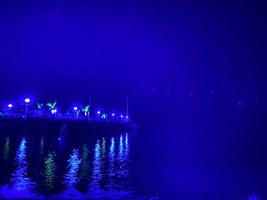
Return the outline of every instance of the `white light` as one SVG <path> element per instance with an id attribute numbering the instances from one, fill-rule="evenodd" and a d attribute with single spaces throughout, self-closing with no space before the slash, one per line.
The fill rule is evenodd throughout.
<path id="1" fill-rule="evenodd" d="M 114 115 L 116 114 L 112 113 L 112 117 L 116 116 Z"/>
<path id="2" fill-rule="evenodd" d="M 52 115 L 53 114 L 56 114 L 57 113 L 57 109 L 55 109 L 51 110 Z"/>
<path id="3" fill-rule="evenodd" d="M 12 108 L 14 106 L 12 104 L 8 104 L 8 108 Z"/>
<path id="4" fill-rule="evenodd" d="M 128 119 L 128 116 L 126 116 L 126 119 Z"/>
<path id="5" fill-rule="evenodd" d="M 122 118 L 125 116 L 121 115 L 119 116 Z"/>
<path id="6" fill-rule="evenodd" d="M 29 98 L 25 98 L 24 102 L 25 100 L 25 103 L 30 103 L 30 99 Z"/>
<path id="7" fill-rule="evenodd" d="M 78 107 L 76 105 L 73 109 L 75 110 L 73 111 L 77 111 L 78 109 Z"/>
<path id="8" fill-rule="evenodd" d="M 97 114 L 100 114 L 102 112 L 98 111 L 97 110 Z"/>

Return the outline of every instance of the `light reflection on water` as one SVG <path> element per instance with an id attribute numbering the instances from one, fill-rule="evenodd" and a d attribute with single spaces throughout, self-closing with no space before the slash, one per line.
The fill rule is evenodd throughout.
<path id="1" fill-rule="evenodd" d="M 15 158 L 15 164 L 16 168 L 14 172 L 12 173 L 11 184 L 14 187 L 18 190 L 24 190 L 32 187 L 32 183 L 29 177 L 28 176 L 28 165 L 26 153 L 27 148 L 26 144 L 26 140 L 27 139 L 23 138 L 17 150 Z"/>
<path id="2" fill-rule="evenodd" d="M 41 194 L 60 194 L 65 195 L 64 190 L 68 188 L 73 188 L 74 195 L 82 194 L 88 196 L 93 195 L 94 198 L 103 195 L 108 195 L 113 196 L 120 193 L 117 191 L 122 191 L 129 189 L 125 187 L 125 182 L 128 177 L 128 164 L 129 158 L 128 135 L 125 134 L 118 137 L 109 137 L 96 140 L 96 141 L 91 150 L 89 143 L 75 144 L 76 147 L 71 150 L 69 155 L 66 155 L 67 149 L 58 151 L 57 146 L 50 145 L 44 137 L 40 137 L 37 142 L 38 151 L 36 155 L 40 161 L 40 165 L 33 165 L 31 157 L 29 153 L 35 151 L 32 145 L 28 145 L 26 144 L 33 142 L 25 138 L 22 138 L 16 151 L 14 162 L 13 164 L 15 168 L 11 174 L 11 178 L 9 183 L 7 183 L 17 190 L 32 191 L 36 191 L 36 194 L 40 192 L 39 198 Z M 7 159 L 13 154 L 10 154 L 10 137 L 6 137 L 4 142 L 3 151 L 3 160 Z M 36 173 L 38 177 L 31 177 L 29 173 L 30 170 L 39 171 Z M 32 179 L 36 180 L 36 183 L 33 183 Z M 35 167 L 39 169 L 31 169 Z M 116 191 L 115 193 L 110 191 Z M 2 197 L 0 192 L 0 198 Z"/>
<path id="3" fill-rule="evenodd" d="M 114 177 L 115 173 L 114 174 L 115 170 L 115 142 L 113 137 L 112 136 L 111 141 L 109 156 L 109 176 L 110 178 Z"/>
<path id="4" fill-rule="evenodd" d="M 102 159 L 105 159 L 106 153 L 106 141 L 104 137 L 102 140 L 102 147 L 101 145 L 102 153 Z"/>
<path id="5" fill-rule="evenodd" d="M 100 181 L 102 177 L 101 168 L 102 163 L 101 150 L 100 142 L 98 139 L 95 145 L 94 153 L 93 168 L 92 176 L 91 189 L 95 190 L 100 188 Z"/>
<path id="6" fill-rule="evenodd" d="M 80 175 L 80 176 L 79 180 L 81 185 L 84 186 L 82 185 L 87 185 L 89 180 L 89 148 L 87 144 L 83 144 L 81 158 Z"/>
<path id="7" fill-rule="evenodd" d="M 128 134 L 126 134 L 120 136 L 119 145 L 118 166 L 118 170 L 116 172 L 116 177 L 119 178 L 118 187 L 123 188 L 127 186 L 128 184 L 128 180 L 127 179 L 129 175 L 128 166 L 128 157 L 129 151 L 128 138 Z"/>
<path id="8" fill-rule="evenodd" d="M 55 182 L 55 176 L 56 178 L 55 172 L 56 168 L 55 159 L 55 153 L 53 152 L 49 152 L 47 156 L 46 156 L 44 160 L 45 170 L 44 174 L 45 178 L 45 187 L 46 191 L 49 191 L 53 189 Z"/>
<path id="9" fill-rule="evenodd" d="M 10 144 L 9 140 L 10 142 L 9 137 L 6 137 L 4 148 L 3 155 L 3 160 L 8 160 L 10 148 Z"/>
<path id="10" fill-rule="evenodd" d="M 65 176 L 65 182 L 67 186 L 71 187 L 75 185 L 77 183 L 78 179 L 78 172 L 81 161 L 78 150 L 74 148 L 68 160 L 67 161 L 67 167 L 68 171 L 66 175 Z"/>
<path id="11" fill-rule="evenodd" d="M 41 158 L 44 154 L 44 137 L 42 136 L 40 140 L 40 156 Z"/>
<path id="12" fill-rule="evenodd" d="M 111 141 L 109 153 L 109 164 L 108 175 L 109 179 L 108 186 L 106 186 L 110 189 L 114 189 L 115 183 L 115 141 L 113 136 L 111 139 Z"/>

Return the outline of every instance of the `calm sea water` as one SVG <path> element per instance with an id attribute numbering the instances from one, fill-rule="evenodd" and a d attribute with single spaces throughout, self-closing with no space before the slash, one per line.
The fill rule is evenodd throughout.
<path id="1" fill-rule="evenodd" d="M 31 124 L 30 128 L 21 124 L 14 127 L 3 122 L 0 127 L 0 197 L 10 199 L 14 198 L 49 199 L 121 199 L 154 200 L 158 199 L 171 200 L 193 200 L 197 199 L 214 200 L 262 200 L 267 198 L 267 178 L 266 113 L 254 112 L 263 108 L 232 108 L 227 109 L 216 105 L 208 104 L 207 107 L 196 106 L 189 110 L 181 108 L 176 117 L 168 113 L 172 104 L 165 104 L 170 106 L 167 110 L 164 106 L 160 114 L 166 118 L 159 118 L 156 114 L 151 117 L 151 113 L 159 110 L 146 106 L 148 112 L 141 112 L 136 132 L 110 131 L 103 127 L 101 131 L 97 128 L 89 130 L 76 124 L 67 127 L 65 132 L 53 123 L 49 125 Z M 210 112 L 206 112 L 209 108 Z"/>
<path id="2" fill-rule="evenodd" d="M 0 197 L 9 199 L 16 198 L 26 198 L 39 199 L 46 198 L 65 199 L 69 198 L 86 199 L 133 199 L 135 194 L 134 187 L 131 183 L 131 171 L 130 167 L 132 146 L 131 145 L 131 134 L 126 132 L 112 135 L 107 137 L 95 138 L 85 141 L 74 140 L 49 136 L 42 136 L 37 134 L 33 137 L 20 135 L 18 136 L 2 134 L 0 145 Z"/>

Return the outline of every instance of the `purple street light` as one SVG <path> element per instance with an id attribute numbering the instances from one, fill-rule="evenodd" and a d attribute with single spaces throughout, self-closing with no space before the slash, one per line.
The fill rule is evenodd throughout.
<path id="1" fill-rule="evenodd" d="M 101 112 L 102 111 L 97 111 L 98 116 Z"/>
<path id="2" fill-rule="evenodd" d="M 112 113 L 112 117 L 116 116 L 115 115 L 115 113 Z"/>
<path id="3" fill-rule="evenodd" d="M 119 116 L 122 118 L 125 116 L 121 115 Z"/>
<path id="4" fill-rule="evenodd" d="M 8 104 L 8 108 L 12 108 L 13 106 L 13 104 Z"/>
<path id="5" fill-rule="evenodd" d="M 76 107 L 75 105 L 73 108 L 74 111 L 77 111 L 78 109 L 77 105 Z"/>

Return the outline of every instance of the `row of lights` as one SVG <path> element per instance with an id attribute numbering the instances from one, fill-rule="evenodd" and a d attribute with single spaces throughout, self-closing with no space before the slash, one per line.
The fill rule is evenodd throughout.
<path id="1" fill-rule="evenodd" d="M 97 113 L 97 114 L 99 117 L 101 113 L 102 112 L 98 110 Z M 120 118 L 122 118 L 123 120 L 124 117 L 125 116 L 121 114 L 120 116 L 119 114 Z M 112 117 L 116 117 L 114 116 L 117 114 L 113 113 L 111 115 Z M 125 117 L 125 119 L 128 119 L 129 118 L 127 114 Z"/>
<path id="2" fill-rule="evenodd" d="M 29 99 L 31 98 L 25 98 L 24 101 L 26 104 L 29 104 L 31 100 Z M 8 106 L 8 108 L 13 108 L 13 104 L 9 103 Z"/>
<path id="3" fill-rule="evenodd" d="M 30 98 L 25 98 L 24 101 L 27 105 L 28 104 L 31 102 Z M 53 109 L 52 111 L 51 109 L 51 114 L 55 114 L 57 113 L 57 109 Z M 8 108 L 11 108 L 9 109 L 13 108 L 13 104 L 9 103 L 11 104 L 8 104 Z M 78 107 L 76 106 L 74 106 L 73 109 L 74 111 L 78 111 Z M 101 113 L 102 112 L 98 110 L 97 113 L 97 114 L 99 117 Z M 121 118 L 123 119 L 124 117 L 125 116 L 121 114 L 120 117 Z M 115 113 L 112 113 L 111 116 L 114 117 L 115 117 Z M 127 114 L 125 117 L 125 119 L 128 119 L 129 118 Z M 104 118 L 106 118 L 105 116 Z"/>

